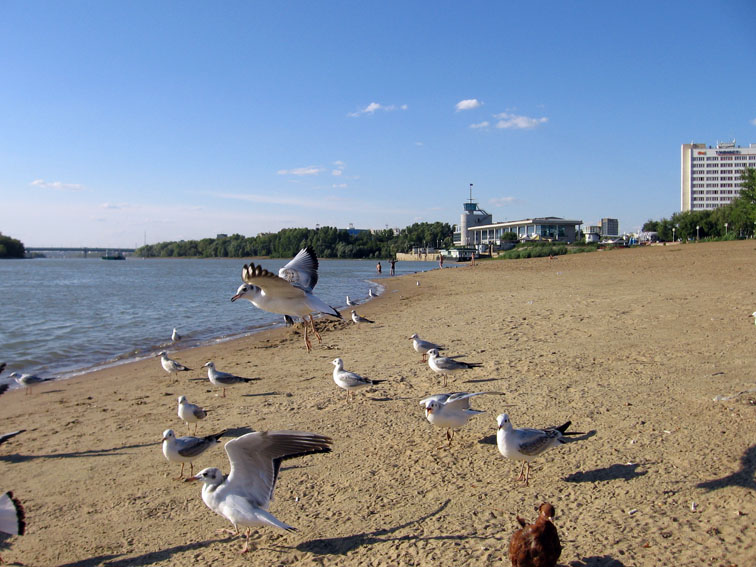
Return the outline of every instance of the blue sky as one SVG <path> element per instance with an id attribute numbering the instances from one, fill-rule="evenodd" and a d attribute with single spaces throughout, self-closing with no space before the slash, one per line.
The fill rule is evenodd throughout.
<path id="1" fill-rule="evenodd" d="M 602 216 L 619 218 L 621 231 L 635 231 L 646 219 L 667 217 L 680 208 L 680 144 L 693 141 L 710 144 L 735 138 L 740 145 L 756 144 L 755 3 L 749 0 L 722 2 L 537 2 L 285 2 L 45 2 L 4 0 L 0 12 L 0 231 L 32 245 L 132 247 L 147 242 L 201 238 L 222 233 L 251 235 L 292 227 L 323 225 L 366 228 L 403 227 L 418 221 L 457 222 L 471 182 L 476 200 L 499 221 L 551 215 L 596 223 Z"/>

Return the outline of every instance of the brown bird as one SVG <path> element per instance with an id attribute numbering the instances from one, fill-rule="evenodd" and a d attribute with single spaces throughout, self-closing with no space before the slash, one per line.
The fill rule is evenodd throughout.
<path id="1" fill-rule="evenodd" d="M 562 548 L 556 528 L 553 522 L 555 511 L 553 506 L 546 502 L 536 509 L 540 513 L 534 524 L 528 524 L 526 520 L 517 515 L 516 519 L 523 528 L 516 531 L 510 540 L 509 553 L 510 560 L 513 567 L 555 567 L 560 556 Z"/>

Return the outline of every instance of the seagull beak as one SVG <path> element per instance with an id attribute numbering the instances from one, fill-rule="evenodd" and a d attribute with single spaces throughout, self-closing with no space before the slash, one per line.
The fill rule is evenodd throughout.
<path id="1" fill-rule="evenodd" d="M 430 408 L 426 408 L 426 416 L 431 414 L 432 413 L 432 409 Z"/>
<path id="2" fill-rule="evenodd" d="M 232 303 L 241 297 L 241 294 L 235 294 L 231 299 Z"/>
<path id="3" fill-rule="evenodd" d="M 199 480 L 197 476 L 193 476 L 184 479 L 184 482 L 191 482 Z"/>

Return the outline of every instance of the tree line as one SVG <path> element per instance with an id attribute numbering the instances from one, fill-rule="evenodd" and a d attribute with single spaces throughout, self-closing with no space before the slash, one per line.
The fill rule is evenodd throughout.
<path id="1" fill-rule="evenodd" d="M 301 248 L 312 246 L 318 256 L 326 258 L 361 259 L 371 258 L 386 259 L 394 257 L 397 252 L 409 252 L 415 247 L 448 248 L 452 246 L 453 227 L 447 223 L 435 222 L 431 223 L 416 223 L 396 233 L 391 229 L 372 231 L 356 231 L 331 227 L 283 229 L 276 233 L 263 233 L 248 238 L 239 234 L 194 240 L 164 242 L 141 246 L 135 252 L 135 256 L 150 257 L 244 257 L 265 256 L 281 258 L 293 257 Z"/>
<path id="2" fill-rule="evenodd" d="M 669 241 L 676 239 L 736 239 L 756 235 L 756 169 L 746 168 L 741 175 L 741 187 L 739 195 L 727 205 L 712 210 L 688 211 L 673 214 L 669 219 L 649 220 L 643 225 L 643 232 L 658 232 L 660 240 Z"/>
<path id="3" fill-rule="evenodd" d="M 17 258 L 25 258 L 25 247 L 23 243 L 16 239 L 0 234 L 0 259 Z"/>

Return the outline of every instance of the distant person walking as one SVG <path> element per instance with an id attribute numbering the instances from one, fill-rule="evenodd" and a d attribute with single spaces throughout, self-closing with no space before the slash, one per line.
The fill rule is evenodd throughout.
<path id="1" fill-rule="evenodd" d="M 475 252 L 472 252 L 471 254 L 470 265 L 471 267 L 475 267 Z"/>
<path id="2" fill-rule="evenodd" d="M 377 274 L 381 274 L 382 272 L 382 266 L 380 262 L 381 261 L 379 261 L 376 266 L 376 270 Z"/>
<path id="3" fill-rule="evenodd" d="M 390 276 L 394 276 L 395 274 L 395 268 L 396 260 L 397 259 L 393 258 L 389 260 L 390 266 Z"/>
<path id="4" fill-rule="evenodd" d="M 443 268 L 444 259 L 443 254 L 439 254 L 439 268 Z"/>

